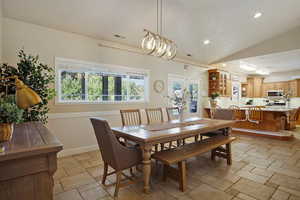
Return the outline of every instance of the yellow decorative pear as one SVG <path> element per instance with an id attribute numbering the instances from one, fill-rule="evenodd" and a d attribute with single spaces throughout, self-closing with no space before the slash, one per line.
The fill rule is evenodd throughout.
<path id="1" fill-rule="evenodd" d="M 16 78 L 15 82 L 16 88 L 16 102 L 19 108 L 26 109 L 40 103 L 42 101 L 39 95 L 17 78 Z"/>

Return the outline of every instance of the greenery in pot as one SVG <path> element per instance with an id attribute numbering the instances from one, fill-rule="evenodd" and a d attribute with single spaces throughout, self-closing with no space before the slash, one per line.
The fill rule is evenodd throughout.
<path id="1" fill-rule="evenodd" d="M 39 57 L 26 54 L 22 48 L 18 53 L 19 61 L 16 68 L 8 65 L 9 64 L 2 64 L 0 70 L 0 77 L 14 76 L 15 75 L 28 86 L 36 92 L 41 98 L 42 102 L 28 109 L 24 110 L 23 114 L 23 118 L 24 122 L 31 121 L 40 121 L 45 124 L 47 121 L 47 113 L 49 112 L 48 103 L 55 95 L 55 91 L 53 87 L 51 87 L 54 83 L 54 72 L 53 68 L 49 67 L 46 65 L 39 62 Z M 15 94 L 15 86 L 11 86 L 7 90 L 8 94 Z M 0 91 L 4 91 L 7 89 L 2 87 Z"/>
<path id="2" fill-rule="evenodd" d="M 15 102 L 14 96 L 7 96 L 9 97 L 4 97 L 0 99 L 0 123 L 7 124 L 18 123 L 22 122 L 23 110 L 19 108 L 18 107 Z"/>
<path id="3" fill-rule="evenodd" d="M 211 93 L 210 97 L 213 101 L 214 100 L 220 96 L 220 94 L 216 92 L 212 92 L 214 93 Z"/>

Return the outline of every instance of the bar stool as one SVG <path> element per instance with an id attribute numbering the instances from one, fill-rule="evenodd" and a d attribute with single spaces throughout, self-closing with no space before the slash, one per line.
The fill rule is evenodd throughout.
<path id="1" fill-rule="evenodd" d="M 258 124 L 262 122 L 263 118 L 262 106 L 257 106 L 253 107 L 250 107 L 248 110 L 248 121 L 251 122 L 256 123 Z"/>

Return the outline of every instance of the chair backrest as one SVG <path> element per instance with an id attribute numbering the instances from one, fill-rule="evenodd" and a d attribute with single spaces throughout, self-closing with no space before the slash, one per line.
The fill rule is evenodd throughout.
<path id="1" fill-rule="evenodd" d="M 162 108 L 147 108 L 146 110 L 147 120 L 148 124 L 158 123 L 162 123 L 163 121 L 163 115 Z"/>
<path id="2" fill-rule="evenodd" d="M 291 111 L 290 114 L 290 119 L 288 120 L 293 121 L 298 121 L 299 115 L 299 109 L 295 109 Z"/>
<path id="3" fill-rule="evenodd" d="M 248 110 L 249 120 L 257 121 L 261 121 L 263 120 L 263 116 L 262 107 L 260 106 L 256 106 L 254 107 L 250 107 Z"/>
<path id="4" fill-rule="evenodd" d="M 230 104 L 229 109 L 240 109 L 240 107 L 235 105 L 231 105 Z"/>
<path id="5" fill-rule="evenodd" d="M 168 119 L 168 121 L 175 120 L 173 119 L 178 119 L 179 117 L 179 108 L 177 107 L 170 107 L 166 108 Z"/>
<path id="6" fill-rule="evenodd" d="M 94 129 L 98 144 L 102 157 L 103 161 L 108 164 L 113 168 L 117 170 L 121 168 L 121 164 L 118 158 L 122 153 L 122 151 L 121 151 L 123 147 L 119 142 L 114 134 L 113 134 L 107 121 L 100 118 L 90 118 L 92 124 Z"/>
<path id="7" fill-rule="evenodd" d="M 296 121 L 299 121 L 300 115 L 300 106 L 297 111 L 296 117 Z"/>
<path id="8" fill-rule="evenodd" d="M 141 125 L 141 114 L 139 109 L 132 109 L 128 110 L 120 110 L 121 117 L 122 121 L 122 125 L 125 126 L 134 126 Z"/>
<path id="9" fill-rule="evenodd" d="M 231 109 L 217 109 L 214 111 L 214 115 L 213 117 L 214 119 L 227 120 L 233 120 L 234 118 L 234 111 Z"/>
<path id="10" fill-rule="evenodd" d="M 241 110 L 239 106 L 233 105 L 231 105 L 230 107 L 229 105 L 229 109 L 233 110 L 234 114 L 234 119 L 237 120 L 246 120 L 246 116 L 245 111 Z"/>

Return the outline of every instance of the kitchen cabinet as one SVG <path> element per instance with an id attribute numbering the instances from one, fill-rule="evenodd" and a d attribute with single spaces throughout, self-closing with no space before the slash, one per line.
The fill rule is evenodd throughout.
<path id="1" fill-rule="evenodd" d="M 300 97 L 300 79 L 295 79 L 297 80 L 285 81 L 279 82 L 275 82 L 263 83 L 263 97 L 267 97 L 267 92 L 271 90 L 281 90 L 285 93 L 283 94 L 290 93 L 291 98 L 292 97 Z"/>
<path id="2" fill-rule="evenodd" d="M 247 78 L 247 97 L 250 98 L 261 98 L 263 95 L 263 82 L 264 78 L 262 77 L 256 76 L 252 76 Z"/>
<path id="3" fill-rule="evenodd" d="M 246 83 L 242 83 L 241 85 L 241 89 L 242 93 L 241 96 L 243 97 L 247 97 L 247 92 L 248 84 Z"/>
<path id="4" fill-rule="evenodd" d="M 220 96 L 231 96 L 232 91 L 231 84 L 231 77 L 229 73 L 227 72 L 221 71 L 217 69 L 213 69 L 208 71 L 209 87 L 209 96 L 213 93 L 217 92 L 218 94 L 219 92 Z"/>

